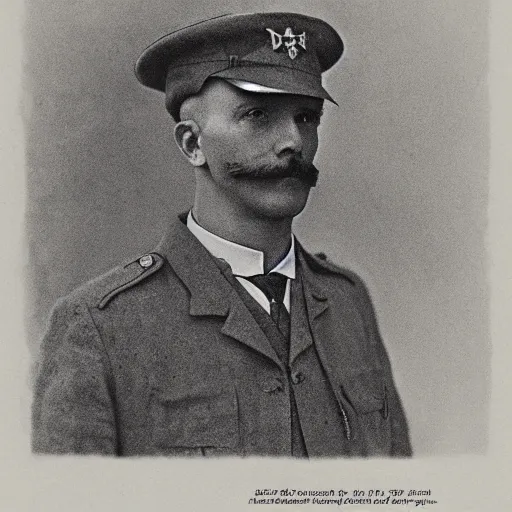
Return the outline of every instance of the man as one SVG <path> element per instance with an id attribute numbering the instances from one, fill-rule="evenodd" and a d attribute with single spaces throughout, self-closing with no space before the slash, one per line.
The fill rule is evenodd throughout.
<path id="1" fill-rule="evenodd" d="M 306 252 L 292 234 L 292 219 L 303 210 L 318 173 L 313 163 L 318 144 L 317 132 L 324 100 L 334 101 L 321 85 L 321 73 L 334 65 L 344 50 L 339 35 L 324 21 L 296 14 L 270 13 L 218 17 L 169 34 L 146 49 L 135 66 L 140 82 L 165 93 L 167 108 L 176 121 L 175 139 L 195 172 L 196 188 L 193 209 L 170 224 L 170 230 L 156 249 L 79 288 L 56 305 L 44 343 L 33 408 L 33 445 L 35 452 L 128 455 L 265 455 L 302 457 L 345 456 L 407 456 L 411 454 L 406 421 L 367 291 L 358 276 Z"/>

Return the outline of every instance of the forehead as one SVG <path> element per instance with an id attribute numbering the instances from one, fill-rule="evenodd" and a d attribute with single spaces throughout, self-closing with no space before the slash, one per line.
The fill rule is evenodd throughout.
<path id="1" fill-rule="evenodd" d="M 308 108 L 318 110 L 322 108 L 323 100 L 315 97 L 301 95 L 281 93 L 273 93 L 251 92 L 238 88 L 222 79 L 210 79 L 205 84 L 198 95 L 203 102 L 206 109 L 210 111 L 222 109 L 235 109 L 245 104 L 267 106 L 277 109 L 300 108 Z"/>

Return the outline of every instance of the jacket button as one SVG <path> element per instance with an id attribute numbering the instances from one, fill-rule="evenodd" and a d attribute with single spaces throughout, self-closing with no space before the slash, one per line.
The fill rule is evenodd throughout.
<path id="1" fill-rule="evenodd" d="M 261 382 L 260 385 L 262 390 L 267 393 L 270 393 L 283 390 L 283 385 L 281 380 L 277 378 L 273 378 L 266 381 Z"/>
<path id="2" fill-rule="evenodd" d="M 293 374 L 291 376 L 293 384 L 299 384 L 303 382 L 305 378 L 304 374 L 300 372 L 297 372 Z"/>
<path id="3" fill-rule="evenodd" d="M 148 268 L 153 265 L 153 259 L 152 255 L 148 254 L 148 255 L 143 256 L 139 259 L 139 263 L 142 268 Z"/>

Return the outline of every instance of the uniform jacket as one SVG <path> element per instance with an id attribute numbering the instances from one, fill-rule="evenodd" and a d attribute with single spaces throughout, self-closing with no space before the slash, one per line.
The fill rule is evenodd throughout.
<path id="1" fill-rule="evenodd" d="M 344 422 L 334 434 L 319 440 L 309 456 L 407 456 L 411 453 L 405 416 L 394 384 L 388 358 L 379 334 L 374 313 L 365 285 L 356 275 L 308 253 L 298 244 L 298 259 L 301 269 L 310 336 L 292 346 L 291 380 L 261 328 L 213 258 L 180 221 L 176 221 L 155 251 L 82 286 L 56 304 L 43 342 L 33 405 L 33 448 L 35 452 L 119 455 L 264 455 L 283 456 L 289 454 L 289 416 L 280 412 L 289 410 L 289 385 L 302 386 L 295 394 L 316 405 L 306 410 L 300 420 L 314 426 L 322 421 L 322 407 L 337 407 Z M 321 386 L 330 386 L 335 405 L 322 403 L 323 397 L 314 393 Z M 313 343 L 324 373 L 312 370 L 308 357 Z"/>

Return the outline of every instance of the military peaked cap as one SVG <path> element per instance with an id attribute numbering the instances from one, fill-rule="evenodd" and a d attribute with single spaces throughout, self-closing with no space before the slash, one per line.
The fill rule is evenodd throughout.
<path id="1" fill-rule="evenodd" d="M 255 14 L 227 15 L 200 22 L 168 34 L 156 41 L 143 52 L 135 66 L 136 76 L 143 85 L 164 92 L 166 96 L 166 107 L 174 118 L 178 121 L 180 106 L 186 98 L 199 92 L 208 77 L 224 78 L 234 84 L 247 82 L 262 86 L 270 91 L 311 96 L 334 101 L 322 85 L 321 74 L 335 64 L 343 53 L 344 45 L 340 36 L 330 25 L 320 19 L 293 13 L 259 13 Z"/>

